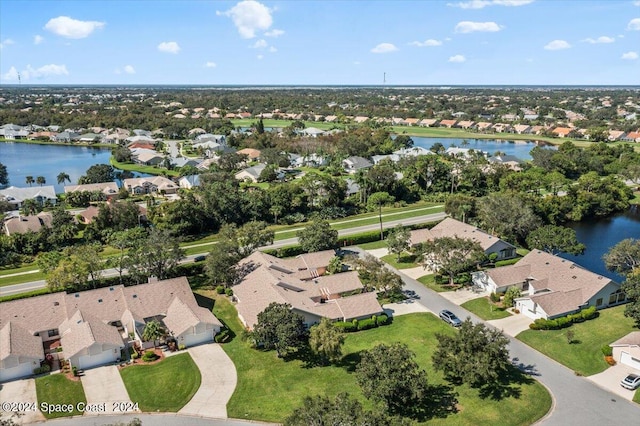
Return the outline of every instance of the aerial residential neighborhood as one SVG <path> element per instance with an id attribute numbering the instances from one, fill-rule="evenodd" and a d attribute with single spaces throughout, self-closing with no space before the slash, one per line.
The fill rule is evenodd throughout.
<path id="1" fill-rule="evenodd" d="M 569 2 L 474 0 L 414 2 L 270 2 L 261 0 L 140 2 L 24 2 L 0 3 L 0 424 L 124 425 L 432 425 L 633 425 L 640 419 L 640 107 L 639 66 L 640 2 L 628 0 Z"/>

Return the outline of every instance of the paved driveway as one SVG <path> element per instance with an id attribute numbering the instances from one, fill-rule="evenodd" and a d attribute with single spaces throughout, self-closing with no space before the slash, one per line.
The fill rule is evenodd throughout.
<path id="1" fill-rule="evenodd" d="M 13 418 L 14 422 L 21 424 L 26 424 L 44 420 L 45 418 L 37 408 L 37 400 L 35 383 L 35 379 L 22 379 L 0 384 L 0 401 L 3 403 L 20 403 L 25 410 L 19 412 L 23 414 L 18 418 Z M 4 420 L 8 414 L 3 408 L 1 413 Z"/>
<path id="2" fill-rule="evenodd" d="M 611 392 L 628 400 L 632 400 L 636 391 L 627 390 L 620 385 L 621 380 L 629 374 L 631 373 L 640 374 L 640 371 L 620 363 L 610 367 L 601 373 L 587 377 L 590 380 L 599 386 Z"/>
<path id="3" fill-rule="evenodd" d="M 397 303 L 391 303 L 383 305 L 384 312 L 389 316 L 395 317 L 400 315 L 404 315 L 412 313 L 423 312 L 430 312 L 428 308 L 421 304 L 415 299 L 408 299 Z"/>
<path id="4" fill-rule="evenodd" d="M 468 301 L 484 297 L 490 294 L 487 292 L 477 292 L 472 291 L 470 287 L 464 287 L 458 290 L 456 290 L 437 293 L 442 297 L 459 306 Z"/>
<path id="5" fill-rule="evenodd" d="M 106 411 L 102 413 L 98 412 L 85 412 L 85 415 L 108 414 L 119 414 L 122 412 L 132 412 L 131 401 L 125 387 L 120 374 L 116 366 L 111 365 L 84 370 L 84 375 L 81 379 L 87 400 L 87 405 L 98 404 L 105 404 Z"/>
<path id="6" fill-rule="evenodd" d="M 521 313 L 519 314 L 515 314 L 508 317 L 496 320 L 487 321 L 487 323 L 492 325 L 498 329 L 502 330 L 505 334 L 514 337 L 518 335 L 521 332 L 529 329 L 529 325 L 534 321 L 532 319 Z"/>
<path id="7" fill-rule="evenodd" d="M 190 415 L 217 418 L 227 418 L 226 405 L 235 390 L 237 379 L 236 369 L 232 361 L 218 344 L 211 343 L 190 348 L 188 350 L 201 372 L 201 386 L 193 397 L 178 413 L 184 415 Z"/>

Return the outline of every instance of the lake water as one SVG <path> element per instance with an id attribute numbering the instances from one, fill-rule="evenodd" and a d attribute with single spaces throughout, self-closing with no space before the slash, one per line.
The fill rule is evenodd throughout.
<path id="1" fill-rule="evenodd" d="M 57 175 L 62 172 L 68 173 L 72 184 L 77 184 L 78 179 L 83 175 L 90 166 L 97 164 L 108 164 L 111 153 L 110 149 L 57 145 L 44 145 L 21 143 L 8 143 L 0 142 L 0 163 L 4 164 L 7 168 L 9 179 L 9 185 L 21 187 L 26 187 L 26 176 L 41 176 L 45 177 L 47 185 L 54 185 L 57 194 L 64 192 L 63 185 L 57 185 Z"/>
<path id="2" fill-rule="evenodd" d="M 435 143 L 439 142 L 446 148 L 453 146 L 461 148 L 466 148 L 483 151 L 492 154 L 498 151 L 508 155 L 513 155 L 522 160 L 531 160 L 530 152 L 538 143 L 531 141 L 516 141 L 485 139 L 467 139 L 445 138 L 430 138 L 411 136 L 415 146 L 417 146 L 428 149 L 432 147 Z M 552 149 L 556 149 L 555 147 L 543 144 L 539 145 Z"/>
<path id="3" fill-rule="evenodd" d="M 562 254 L 560 256 L 576 263 L 592 271 L 612 279 L 618 282 L 622 282 L 624 278 L 617 274 L 611 272 L 606 269 L 602 257 L 612 247 L 622 240 L 628 238 L 640 239 L 640 207 L 636 206 L 632 206 L 629 210 L 624 213 L 607 218 L 602 219 L 569 224 L 569 226 L 575 230 L 579 241 L 586 245 L 586 249 L 584 254 L 577 256 Z"/>

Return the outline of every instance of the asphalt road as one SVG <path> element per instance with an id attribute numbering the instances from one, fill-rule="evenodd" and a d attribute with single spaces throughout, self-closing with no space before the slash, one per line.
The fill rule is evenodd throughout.
<path id="1" fill-rule="evenodd" d="M 574 372 L 514 338 L 510 338 L 510 353 L 515 364 L 530 374 L 550 391 L 554 399 L 552 413 L 537 424 L 548 426 L 595 425 L 619 426 L 640 425 L 640 405 L 626 400 L 597 386 L 583 377 L 576 376 Z M 484 322 L 468 311 L 442 297 L 436 292 L 427 288 L 417 281 L 390 267 L 394 271 L 399 273 L 405 283 L 405 289 L 413 290 L 421 297 L 417 301 L 433 312 L 437 313 L 444 309 L 448 309 L 462 319 L 469 317 L 475 322 Z"/>
<path id="2" fill-rule="evenodd" d="M 23 283 L 0 287 L 0 297 L 23 293 L 40 289 L 46 287 L 46 280 L 38 280 Z M 435 213 L 411 218 L 389 221 L 383 223 L 383 228 L 388 228 L 393 227 L 399 224 L 408 225 L 431 222 L 441 220 L 446 216 L 445 213 Z M 379 230 L 379 224 L 372 224 L 345 229 L 339 231 L 339 236 L 343 236 L 357 234 L 365 232 Z M 279 240 L 268 246 L 261 248 L 278 248 L 293 245 L 297 243 L 297 238 L 292 238 Z M 187 256 L 179 263 L 185 263 L 192 262 L 195 257 L 208 254 L 208 251 Z M 118 272 L 114 269 L 104 269 L 102 275 L 104 277 L 118 276 Z M 203 243 L 202 246 L 209 246 L 211 243 Z"/>
<path id="3" fill-rule="evenodd" d="M 175 414 L 128 414 L 124 415 L 104 416 L 79 416 L 71 418 L 64 418 L 45 421 L 47 425 L 58 426 L 72 425 L 77 426 L 101 426 L 123 424 L 125 425 L 135 418 L 140 419 L 143 426 L 174 426 L 178 424 L 184 426 L 199 426 L 203 425 L 224 426 L 232 426 L 273 425 L 273 423 L 266 423 L 254 421 L 246 421 L 234 419 L 215 419 L 186 416 Z"/>

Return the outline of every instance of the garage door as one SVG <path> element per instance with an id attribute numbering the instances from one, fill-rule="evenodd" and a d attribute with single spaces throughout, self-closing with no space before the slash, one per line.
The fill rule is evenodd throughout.
<path id="1" fill-rule="evenodd" d="M 33 369 L 38 366 L 31 363 L 24 363 L 18 365 L 18 366 L 6 369 L 0 369 L 0 380 L 2 382 L 29 376 L 33 374 Z"/>
<path id="2" fill-rule="evenodd" d="M 622 352 L 621 355 L 621 363 L 630 366 L 635 369 L 640 370 L 640 359 L 635 358 L 631 356 L 628 352 Z"/>
<path id="3" fill-rule="evenodd" d="M 113 350 L 100 353 L 93 356 L 86 355 L 79 358 L 78 362 L 79 364 L 78 368 L 83 369 L 90 368 L 110 363 L 115 361 Z"/>
<path id="4" fill-rule="evenodd" d="M 213 333 L 211 329 L 207 331 L 199 334 L 193 334 L 185 336 L 184 341 L 180 343 L 186 344 L 185 346 L 189 347 L 204 343 L 210 342 L 213 340 L 212 335 Z"/>

